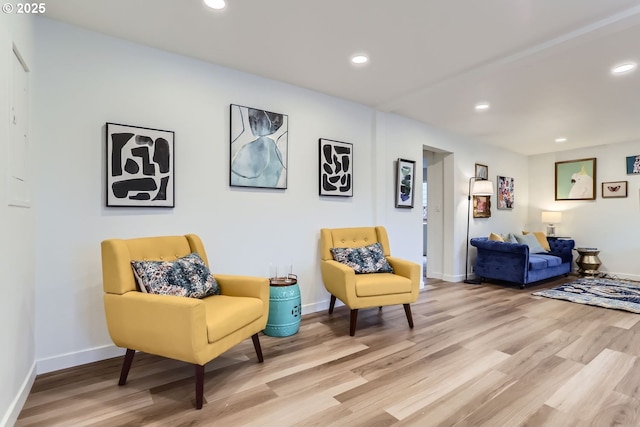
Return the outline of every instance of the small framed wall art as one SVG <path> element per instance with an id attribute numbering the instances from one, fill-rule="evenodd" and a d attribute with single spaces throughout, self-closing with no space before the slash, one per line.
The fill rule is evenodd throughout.
<path id="1" fill-rule="evenodd" d="M 584 159 L 556 162 L 555 165 L 555 200 L 595 200 L 596 196 L 596 158 L 586 158 Z"/>
<path id="2" fill-rule="evenodd" d="M 353 197 L 353 144 L 321 138 L 319 141 L 319 195 L 324 196 L 332 196 Z"/>
<path id="3" fill-rule="evenodd" d="M 602 188 L 601 193 L 603 198 L 623 198 L 627 197 L 627 187 L 628 181 L 616 181 L 614 182 L 602 182 Z"/>
<path id="4" fill-rule="evenodd" d="M 497 209 L 512 209 L 514 202 L 514 179 L 510 177 L 499 176 L 497 177 L 498 193 L 498 200 Z"/>
<path id="5" fill-rule="evenodd" d="M 475 177 L 483 180 L 487 180 L 488 178 L 488 166 L 486 165 L 476 163 L 475 166 Z"/>
<path id="6" fill-rule="evenodd" d="M 473 196 L 473 218 L 487 218 L 491 217 L 491 196 Z"/>
<path id="7" fill-rule="evenodd" d="M 640 174 L 640 155 L 633 155 L 635 156 L 630 156 L 626 157 L 626 173 L 629 174 Z"/>
<path id="8" fill-rule="evenodd" d="M 237 105 L 231 103 L 230 110 L 230 186 L 281 189 L 287 189 L 288 145 L 288 115 Z"/>
<path id="9" fill-rule="evenodd" d="M 396 177 L 395 208 L 413 208 L 414 204 L 415 182 L 415 161 L 398 158 L 396 162 Z"/>
<path id="10" fill-rule="evenodd" d="M 175 207 L 174 150 L 174 132 L 149 128 L 111 123 L 106 123 L 106 207 L 167 207 L 171 208 Z"/>

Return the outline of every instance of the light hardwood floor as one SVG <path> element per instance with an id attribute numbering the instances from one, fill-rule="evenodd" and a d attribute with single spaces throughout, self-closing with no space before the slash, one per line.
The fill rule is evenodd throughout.
<path id="1" fill-rule="evenodd" d="M 640 315 L 532 296 L 530 292 L 574 279 L 570 277 L 523 289 L 495 284 L 474 285 L 430 281 L 413 307 L 414 329 L 409 330 L 402 306 L 360 310 L 355 338 L 349 336 L 349 313 L 345 307 L 338 307 L 332 316 L 325 312 L 304 316 L 298 334 L 282 338 L 260 335 L 265 362 L 258 364 L 250 339 L 206 365 L 204 409 L 194 410 L 194 368 L 182 363 L 140 353 L 136 355 L 126 386 L 117 386 L 122 357 L 38 376 L 18 421 L 17 426 L 197 426 L 640 426 Z"/>

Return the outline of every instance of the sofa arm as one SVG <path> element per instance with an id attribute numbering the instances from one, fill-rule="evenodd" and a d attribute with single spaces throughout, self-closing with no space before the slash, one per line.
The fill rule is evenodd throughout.
<path id="1" fill-rule="evenodd" d="M 573 250 L 575 246 L 575 241 L 571 239 L 549 239 L 550 250 L 549 254 L 557 256 L 561 258 L 563 263 L 569 262 L 573 262 Z"/>
<path id="2" fill-rule="evenodd" d="M 339 299 L 348 306 L 352 302 L 356 301 L 355 286 L 355 272 L 352 268 L 334 260 L 321 260 L 321 271 L 324 284 L 326 289 L 333 295 Z"/>
<path id="3" fill-rule="evenodd" d="M 104 294 L 104 300 L 105 312 L 109 333 L 115 345 L 121 347 L 142 351 L 192 363 L 198 363 L 194 356 L 208 344 L 206 323 L 205 306 L 202 300 L 177 296 L 148 294 L 135 291 L 131 291 L 121 295 L 115 294 Z"/>
<path id="4" fill-rule="evenodd" d="M 258 298 L 262 300 L 264 309 L 263 316 L 268 317 L 269 312 L 270 292 L 269 279 L 260 277 L 235 275 L 213 274 L 221 289 L 221 294 L 230 296 Z"/>
<path id="5" fill-rule="evenodd" d="M 417 292 L 420 284 L 421 271 L 420 265 L 414 262 L 391 256 L 385 257 L 393 269 L 395 274 L 407 278 L 411 280 L 412 286 L 412 292 Z"/>
<path id="6" fill-rule="evenodd" d="M 265 278 L 250 276 L 231 275 L 219 274 L 213 274 L 221 289 L 221 294 L 230 296 L 251 297 L 269 300 L 269 279 Z"/>
<path id="7" fill-rule="evenodd" d="M 470 240 L 470 244 L 478 249 L 517 254 L 522 255 L 528 255 L 529 251 L 528 246 L 523 244 L 503 242 L 493 241 L 486 238 L 473 238 Z"/>

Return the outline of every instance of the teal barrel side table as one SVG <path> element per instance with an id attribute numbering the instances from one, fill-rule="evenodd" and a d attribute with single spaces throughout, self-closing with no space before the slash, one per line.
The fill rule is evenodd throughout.
<path id="1" fill-rule="evenodd" d="M 299 287 L 297 283 L 297 276 L 293 275 L 285 277 L 270 278 L 270 291 L 269 314 L 267 324 L 264 333 L 269 336 L 278 337 L 283 337 L 292 335 L 298 332 L 301 319 L 301 297 Z"/>

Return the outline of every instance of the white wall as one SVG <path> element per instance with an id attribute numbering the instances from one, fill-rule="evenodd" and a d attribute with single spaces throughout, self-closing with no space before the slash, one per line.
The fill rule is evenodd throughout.
<path id="1" fill-rule="evenodd" d="M 15 46 L 29 67 L 33 64 L 31 17 L 1 13 L 0 18 L 0 235 L 0 265 L 2 290 L 3 294 L 0 303 L 0 342 L 3 349 L 0 353 L 0 426 L 13 424 L 27 396 L 35 375 L 34 356 L 35 352 L 34 333 L 35 328 L 34 297 L 34 280 L 35 244 L 34 229 L 35 219 L 33 207 L 23 207 L 9 206 L 9 201 L 14 199 L 9 189 L 10 160 L 11 156 L 10 142 L 11 138 L 10 110 L 12 78 L 13 48 Z"/>
<path id="2" fill-rule="evenodd" d="M 640 213 L 639 193 L 640 189 L 640 175 L 626 175 L 626 157 L 640 154 L 640 141 L 624 143 L 586 148 L 530 157 L 529 161 L 530 179 L 530 196 L 529 216 L 531 229 L 545 230 L 547 225 L 540 222 L 540 214 L 542 210 L 563 211 L 562 222 L 556 226 L 556 235 L 570 236 L 575 239 L 577 247 L 597 247 L 600 251 L 599 257 L 602 263 L 600 270 L 614 276 L 640 281 L 640 265 L 637 261 L 637 256 L 640 251 L 640 227 L 638 227 L 638 217 Z M 555 201 L 555 162 L 580 159 L 596 157 L 596 199 L 592 201 Z M 601 198 L 601 183 L 610 181 L 628 181 L 628 198 Z"/>
<path id="3" fill-rule="evenodd" d="M 387 226 L 394 255 L 422 262 L 421 192 L 416 193 L 415 209 L 395 209 L 395 160 L 399 157 L 420 161 L 424 144 L 453 152 L 465 165 L 460 169 L 450 160 L 441 185 L 451 193 L 444 202 L 446 237 L 441 273 L 446 280 L 460 280 L 464 271 L 467 178 L 472 175 L 474 161 L 491 165 L 491 158 L 512 165 L 513 173 L 527 169 L 525 158 L 478 145 L 470 154 L 456 153 L 471 144 L 417 122 L 307 90 L 142 46 L 45 19 L 36 20 L 36 68 L 42 71 L 33 82 L 37 98 L 35 104 L 38 179 L 36 191 L 39 203 L 37 221 L 36 332 L 38 372 L 45 372 L 122 353 L 112 347 L 104 320 L 99 243 L 104 239 L 194 232 L 203 237 L 214 272 L 267 276 L 269 262 L 292 263 L 300 283 L 304 314 L 328 307 L 328 296 L 322 284 L 318 262 L 319 228 L 381 224 Z M 107 121 L 176 131 L 176 208 L 170 209 L 104 208 L 104 125 Z M 229 145 L 229 105 L 235 103 L 289 114 L 289 178 L 287 191 L 230 188 L 228 183 Z M 319 198 L 318 193 L 318 138 L 349 142 L 354 144 L 354 198 Z M 506 223 L 520 224 L 520 212 L 505 216 Z M 484 233 L 483 224 L 474 224 L 474 232 Z M 416 183 L 422 181 L 422 169 L 417 167 Z"/>

